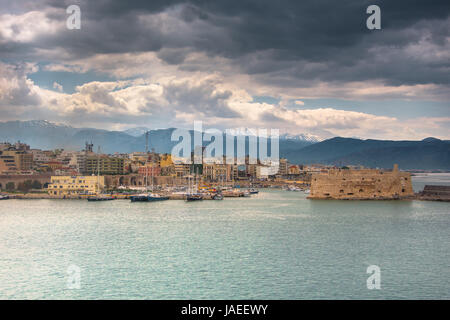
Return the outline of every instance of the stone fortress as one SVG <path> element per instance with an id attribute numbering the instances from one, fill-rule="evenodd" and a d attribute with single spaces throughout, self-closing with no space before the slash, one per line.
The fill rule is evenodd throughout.
<path id="1" fill-rule="evenodd" d="M 344 200 L 395 199 L 401 199 L 414 196 L 411 179 L 411 174 L 407 172 L 400 172 L 397 165 L 395 163 L 393 170 L 363 169 L 359 170 L 347 169 L 332 169 L 325 173 L 317 173 L 312 175 L 311 182 L 311 189 L 308 199 L 337 199 Z"/>

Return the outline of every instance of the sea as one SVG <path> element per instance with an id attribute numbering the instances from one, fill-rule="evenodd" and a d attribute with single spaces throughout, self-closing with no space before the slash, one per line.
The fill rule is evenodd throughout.
<path id="1" fill-rule="evenodd" d="M 426 201 L 354 201 L 308 200 L 305 193 L 261 188 L 260 193 L 247 198 L 226 198 L 221 201 L 184 202 L 180 200 L 146 203 L 132 203 L 128 200 L 89 202 L 85 200 L 0 200 L 0 299 L 450 299 L 450 203 Z M 425 184 L 450 185 L 450 174 L 421 174 L 413 177 L 414 190 L 421 190 Z"/>

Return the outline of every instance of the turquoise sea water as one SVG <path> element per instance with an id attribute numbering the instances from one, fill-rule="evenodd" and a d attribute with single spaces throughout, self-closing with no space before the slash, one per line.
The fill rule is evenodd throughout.
<path id="1" fill-rule="evenodd" d="M 12 200 L 0 201 L 0 298 L 9 299 L 284 299 L 450 299 L 450 204 L 439 202 L 399 201 L 310 201 L 303 193 L 271 190 L 264 190 L 254 197 L 187 203 L 183 201 L 169 201 L 157 203 L 133 203 L 123 200 L 104 202 L 91 202 L 80 200 Z M 368 290 L 366 284 L 368 265 L 378 265 L 381 270 L 381 290 Z M 68 268 L 71 264 L 80 267 L 80 289 L 67 288 Z M 415 178 L 415 185 L 422 184 L 425 178 Z"/>

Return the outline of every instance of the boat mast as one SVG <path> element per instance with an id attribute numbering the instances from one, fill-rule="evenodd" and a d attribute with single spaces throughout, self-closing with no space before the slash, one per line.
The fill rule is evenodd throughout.
<path id="1" fill-rule="evenodd" d="M 145 167 L 145 191 L 148 192 L 148 158 L 149 154 L 148 151 L 148 147 L 149 131 L 146 131 L 145 134 L 145 152 L 146 156 Z"/>
<path id="2" fill-rule="evenodd" d="M 100 189 L 99 177 L 100 167 L 100 146 L 98 146 L 97 164 L 97 194 L 99 193 Z"/>
<path id="3" fill-rule="evenodd" d="M 154 178 L 153 174 L 154 166 L 154 160 L 155 156 L 154 152 L 154 148 L 152 148 L 152 159 L 151 176 L 151 189 L 153 193 L 154 187 Z"/>

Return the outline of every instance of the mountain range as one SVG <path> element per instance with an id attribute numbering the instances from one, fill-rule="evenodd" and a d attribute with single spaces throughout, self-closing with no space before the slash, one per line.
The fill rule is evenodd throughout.
<path id="1" fill-rule="evenodd" d="M 419 141 L 401 141 L 345 138 L 337 137 L 322 141 L 318 137 L 306 134 L 294 135 L 280 135 L 280 157 L 286 157 L 291 163 L 306 164 L 319 163 L 339 166 L 350 165 L 361 165 L 368 167 L 391 168 L 394 163 L 398 163 L 401 169 L 450 170 L 450 141 L 433 138 L 429 138 Z M 145 150 L 145 133 L 148 129 L 144 127 L 138 127 L 122 131 L 112 131 L 89 128 L 76 128 L 62 124 L 57 124 L 43 120 L 33 120 L 31 121 L 16 121 L 0 122 L 0 141 L 14 142 L 19 141 L 27 143 L 33 148 L 47 149 L 63 148 L 67 150 L 82 150 L 87 142 L 92 142 L 95 146 L 101 146 L 101 151 L 105 153 L 126 153 Z M 172 149 L 178 142 L 171 141 L 171 136 L 175 128 L 150 130 L 149 137 L 149 147 L 160 153 L 170 153 Z"/>

